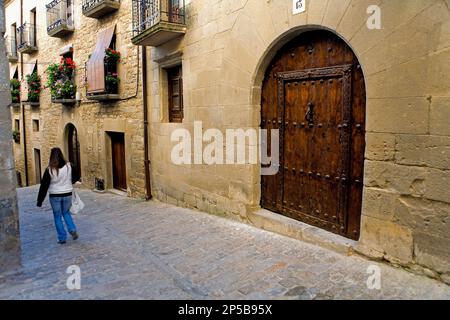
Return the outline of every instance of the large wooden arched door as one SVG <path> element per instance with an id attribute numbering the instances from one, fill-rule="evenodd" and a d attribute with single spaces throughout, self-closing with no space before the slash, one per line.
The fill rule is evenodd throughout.
<path id="1" fill-rule="evenodd" d="M 81 174 L 80 153 L 80 143 L 79 143 L 77 130 L 75 126 L 71 124 L 69 124 L 67 128 L 68 132 L 68 139 L 67 143 L 68 149 L 68 155 L 69 161 L 72 165 L 73 169 L 73 174 L 77 175 L 76 176 L 81 178 Z"/>
<path id="2" fill-rule="evenodd" d="M 302 34 L 281 49 L 268 67 L 263 84 L 261 125 L 262 129 L 280 129 L 280 170 L 276 176 L 262 176 L 261 204 L 264 208 L 353 239 L 359 239 L 362 200 L 365 139 L 365 84 L 360 64 L 351 49 L 342 39 L 328 31 L 310 31 Z"/>

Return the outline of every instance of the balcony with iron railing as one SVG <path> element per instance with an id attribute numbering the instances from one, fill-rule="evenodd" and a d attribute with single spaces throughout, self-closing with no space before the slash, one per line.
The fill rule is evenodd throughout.
<path id="1" fill-rule="evenodd" d="M 153 46 L 158 46 L 181 36 L 185 34 L 186 30 L 185 0 L 133 0 L 133 36 L 132 41 L 134 45 Z"/>
<path id="2" fill-rule="evenodd" d="M 82 5 L 82 11 L 85 16 L 93 18 L 99 18 L 105 15 L 114 11 L 118 10 L 120 6 L 120 0 L 83 0 Z"/>
<path id="3" fill-rule="evenodd" d="M 18 35 L 18 40 L 17 51 L 20 53 L 25 53 L 29 54 L 34 52 L 38 50 L 37 46 L 36 37 L 37 37 L 35 25 L 28 23 L 24 23 L 23 25 L 18 28 L 17 27 Z"/>
<path id="4" fill-rule="evenodd" d="M 49 36 L 61 38 L 74 31 L 73 6 L 73 0 L 53 0 L 52 2 L 46 5 L 47 15 L 47 32 Z"/>
<path id="5" fill-rule="evenodd" d="M 6 38 L 6 41 L 5 39 L 7 53 L 8 61 L 12 63 L 16 63 L 18 60 L 17 46 L 17 42 L 15 38 L 10 39 Z"/>

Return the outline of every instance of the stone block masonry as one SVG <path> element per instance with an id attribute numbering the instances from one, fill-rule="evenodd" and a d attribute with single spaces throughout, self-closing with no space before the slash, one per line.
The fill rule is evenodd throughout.
<path id="1" fill-rule="evenodd" d="M 366 82 L 366 139 L 363 207 L 360 239 L 356 248 L 360 253 L 418 270 L 447 282 L 450 277 L 449 263 L 450 163 L 450 95 L 449 67 L 450 55 L 450 11 L 448 0 L 406 2 L 402 0 L 383 1 L 349 0 L 308 1 L 306 10 L 303 14 L 292 15 L 291 1 L 248 1 L 190 1 L 187 33 L 184 37 L 151 50 L 154 60 L 150 65 L 152 103 L 151 136 L 152 180 L 154 193 L 159 200 L 180 206 L 198 209 L 244 221 L 260 208 L 260 166 L 208 166 L 204 165 L 176 166 L 170 162 L 171 143 L 169 134 L 176 128 L 192 129 L 194 121 L 202 121 L 206 128 L 258 128 L 260 124 L 261 104 L 261 85 L 267 66 L 285 42 L 309 29 L 325 29 L 337 34 L 349 44 L 361 63 Z M 177 54 L 182 56 L 185 118 L 182 124 L 165 123 L 164 97 L 160 75 L 164 65 L 159 62 Z M 368 5 L 379 5 L 382 13 L 382 30 L 369 30 L 366 26 Z"/>
<path id="2" fill-rule="evenodd" d="M 65 105 L 51 102 L 50 90 L 45 87 L 40 93 L 40 105 L 36 107 L 25 106 L 25 123 L 23 123 L 21 107 L 11 108 L 12 120 L 19 119 L 22 138 L 25 127 L 27 146 L 27 160 L 25 164 L 23 138 L 20 143 L 14 143 L 15 163 L 17 169 L 25 185 L 25 168 L 27 168 L 30 185 L 39 184 L 37 163 L 34 149 L 40 150 L 42 172 L 46 169 L 51 148 L 60 147 L 69 161 L 69 126 L 76 127 L 79 145 L 81 173 L 83 186 L 90 189 L 94 188 L 96 178 L 104 179 L 106 188 L 113 188 L 113 177 L 110 132 L 124 133 L 125 145 L 127 192 L 128 196 L 139 198 L 145 198 L 143 127 L 141 64 L 139 53 L 141 49 L 131 44 L 132 31 L 130 27 L 132 15 L 131 9 L 132 1 L 122 1 L 119 9 L 98 19 L 86 17 L 82 11 L 82 5 L 80 1 L 73 5 L 74 32 L 62 38 L 51 37 L 47 34 L 46 7 L 42 1 L 24 1 L 23 6 L 23 18 L 25 23 L 29 21 L 29 11 L 36 7 L 37 31 L 37 53 L 20 55 L 18 63 L 11 63 L 11 68 L 18 67 L 20 80 L 25 81 L 26 75 L 30 72 L 28 66 L 37 59 L 37 71 L 41 78 L 42 86 L 47 82 L 46 68 L 51 64 L 60 62 L 62 49 L 69 46 L 73 47 L 73 59 L 76 65 L 75 74 L 75 81 L 81 100 L 73 105 Z M 99 32 L 115 25 L 115 49 L 121 53 L 121 60 L 118 66 L 120 100 L 103 102 L 87 100 L 86 64 L 95 49 Z M 6 9 L 7 26 L 20 22 L 20 1 L 13 0 L 8 2 Z M 39 120 L 39 131 L 33 130 L 32 120 Z"/>
<path id="3" fill-rule="evenodd" d="M 1 59 L 0 62 L 0 272 L 7 270 L 19 264 L 20 260 L 20 249 L 19 232 L 18 211 L 16 195 L 16 184 L 15 171 L 12 148 L 11 123 L 11 119 L 9 110 L 7 106 L 11 101 L 9 89 L 9 74 L 6 59 Z M 6 50 L 4 38 L 5 28 L 5 21 L 3 0 L 0 0 L 0 57 L 6 57 Z"/>

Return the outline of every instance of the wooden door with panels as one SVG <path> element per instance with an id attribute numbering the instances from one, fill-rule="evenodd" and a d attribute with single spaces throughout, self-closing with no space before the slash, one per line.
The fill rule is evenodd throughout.
<path id="1" fill-rule="evenodd" d="M 280 137 L 280 168 L 277 175 L 269 176 L 262 176 L 261 204 L 264 208 L 353 239 L 359 239 L 362 200 L 365 139 L 365 84 L 361 67 L 353 51 L 342 39 L 328 31 L 310 31 L 302 34 L 281 49 L 268 67 L 263 85 L 261 125 L 263 129 L 279 129 Z"/>
<path id="2" fill-rule="evenodd" d="M 113 188 L 119 190 L 126 192 L 127 190 L 126 164 L 125 141 L 125 133 L 120 133 L 112 132 L 108 134 L 110 134 L 111 142 L 112 164 L 113 184 Z"/>

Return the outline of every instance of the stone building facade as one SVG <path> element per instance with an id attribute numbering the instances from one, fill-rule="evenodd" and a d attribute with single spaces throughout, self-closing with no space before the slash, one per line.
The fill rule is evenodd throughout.
<path id="1" fill-rule="evenodd" d="M 174 165 L 171 161 L 171 134 L 175 128 L 186 128 L 194 139 L 194 121 L 202 121 L 204 130 L 216 128 L 223 132 L 226 128 L 258 129 L 261 125 L 261 98 L 265 73 L 279 50 L 293 39 L 300 39 L 310 30 L 323 30 L 339 37 L 353 50 L 363 70 L 366 94 L 365 121 L 365 146 L 360 238 L 348 243 L 352 251 L 423 271 L 448 282 L 450 269 L 450 192 L 450 148 L 450 68 L 450 2 L 437 0 L 402 1 L 352 0 L 307 0 L 305 12 L 293 14 L 293 1 L 281 0 L 220 1 L 197 0 L 186 2 L 186 31 L 182 36 L 151 48 L 150 82 L 152 185 L 154 194 L 162 201 L 231 217 L 271 230 L 316 243 L 320 232 L 261 209 L 261 178 L 259 165 Z M 182 123 L 169 123 L 167 112 L 166 68 L 180 63 L 183 69 L 184 117 Z M 138 31 L 133 40 L 137 44 L 145 44 L 146 36 L 152 44 L 152 31 Z M 369 27 L 379 16 L 382 29 Z M 333 241 L 324 241 L 327 246 L 334 247 Z"/>
<path id="2" fill-rule="evenodd" d="M 120 70 L 123 79 L 121 91 L 134 91 L 138 78 L 136 52 L 140 46 L 147 46 L 147 88 L 152 192 L 158 200 L 240 220 L 262 228 L 333 248 L 389 261 L 450 283 L 450 172 L 450 75 L 450 3 L 446 0 L 389 1 L 373 0 L 218 0 L 170 1 L 170 8 L 156 8 L 158 15 L 153 15 L 147 1 L 121 1 L 121 9 L 101 20 L 91 20 L 82 15 L 79 2 L 75 1 L 75 32 L 63 40 L 48 38 L 44 31 L 39 53 L 47 63 L 58 59 L 57 49 L 73 42 L 75 60 L 80 66 L 94 48 L 95 32 L 105 25 L 117 23 L 119 50 L 125 55 Z M 266 72 L 283 58 L 300 52 L 314 56 L 314 45 L 301 42 L 315 31 L 323 43 L 339 43 L 355 56 L 353 68 L 361 70 L 364 85 L 359 102 L 364 101 L 364 117 L 359 123 L 354 120 L 340 124 L 343 131 L 363 138 L 362 147 L 350 154 L 348 161 L 361 156 L 361 177 L 338 177 L 354 185 L 360 185 L 361 194 L 355 197 L 361 203 L 354 208 L 360 222 L 354 229 L 353 240 L 331 235 L 306 223 L 308 218 L 292 219 L 263 208 L 260 164 L 215 165 L 195 164 L 193 149 L 192 164 L 175 165 L 171 157 L 176 141 L 171 141 L 175 129 L 186 129 L 191 135 L 192 145 L 204 139 L 195 135 L 194 123 L 201 120 L 203 130 L 250 129 L 258 130 L 263 126 L 262 107 L 269 77 L 296 77 L 309 85 L 315 85 L 311 77 L 334 77 L 332 54 L 317 57 L 321 72 L 304 67 L 270 75 Z M 73 109 L 51 103 L 46 91 L 38 111 L 26 110 L 25 114 L 42 120 L 41 145 L 64 145 L 63 133 L 67 123 L 74 123 L 78 130 L 82 151 L 81 162 L 85 185 L 91 186 L 95 176 L 108 177 L 105 132 L 118 128 L 126 132 L 127 164 L 130 183 L 129 195 L 141 197 L 144 193 L 143 128 L 141 90 L 136 98 L 105 106 L 85 101 L 83 89 L 81 104 Z M 313 125 L 310 106 L 305 117 Z M 42 147 L 44 160 L 48 155 L 49 147 Z M 324 181 L 325 176 L 316 175 L 316 181 Z M 272 108 L 279 108 L 279 101 L 273 101 Z M 18 110 L 12 109 L 13 116 L 19 116 Z M 77 70 L 78 86 L 82 82 Z M 281 118 L 273 118 L 282 125 Z M 280 209 L 285 205 L 281 198 Z"/>
<path id="3" fill-rule="evenodd" d="M 97 18 L 88 17 L 83 12 L 82 0 L 73 2 L 72 7 L 73 31 L 58 37 L 49 35 L 48 9 L 43 1 L 24 1 L 20 9 L 21 1 L 6 1 L 6 15 L 7 35 L 10 42 L 13 27 L 29 23 L 34 24 L 30 19 L 35 11 L 36 39 L 36 51 L 28 53 L 18 53 L 17 61 L 10 62 L 11 78 L 16 69 L 22 85 L 21 99 L 26 100 L 26 91 L 23 87 L 26 81 L 26 75 L 31 73 L 36 63 L 43 87 L 46 83 L 48 77 L 45 71 L 49 65 L 59 62 L 63 54 L 72 51 L 73 59 L 76 65 L 74 83 L 77 87 L 77 102 L 68 104 L 53 103 L 49 88 L 45 88 L 41 91 L 39 105 L 31 105 L 25 101 L 11 107 L 13 126 L 18 126 L 21 138 L 19 143 L 14 143 L 14 150 L 18 174 L 23 186 L 41 183 L 38 178 L 46 168 L 51 148 L 57 146 L 65 152 L 66 157 L 70 158 L 69 148 L 76 144 L 69 141 L 74 135 L 78 140 L 79 161 L 83 186 L 94 189 L 96 179 L 103 180 L 105 189 L 113 189 L 111 138 L 113 134 L 120 134 L 125 141 L 125 164 L 126 184 L 120 188 L 130 196 L 140 198 L 144 197 L 144 163 L 142 107 L 141 68 L 138 47 L 132 45 L 130 24 L 131 18 L 131 3 L 123 0 L 118 8 Z M 110 101 L 87 100 L 86 64 L 96 48 L 99 33 L 114 26 L 115 48 L 122 55 L 118 65 L 119 87 L 119 96 Z M 26 161 L 28 174 L 24 173 Z M 27 153 L 26 160 L 24 156 L 25 148 Z"/>
<path id="4" fill-rule="evenodd" d="M 4 271 L 16 266 L 20 261 L 19 224 L 15 185 L 16 184 L 12 144 L 10 137 L 11 132 L 10 115 L 7 106 L 10 100 L 10 93 L 7 85 L 9 79 L 8 68 L 6 60 L 1 60 L 0 63 L 0 272 Z M 6 52 L 5 42 L 3 36 L 5 33 L 5 15 L 3 1 L 0 1 L 0 54 L 4 56 Z"/>

